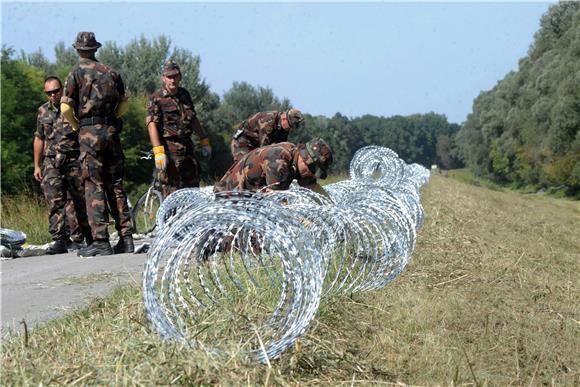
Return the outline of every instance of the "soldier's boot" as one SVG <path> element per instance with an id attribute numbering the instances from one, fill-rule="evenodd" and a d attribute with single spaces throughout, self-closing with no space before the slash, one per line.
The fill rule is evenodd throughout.
<path id="1" fill-rule="evenodd" d="M 127 235 L 129 236 L 121 236 L 118 242 L 114 247 L 113 250 L 115 254 L 128 253 L 133 253 L 135 249 L 134 247 L 134 243 L 132 235 Z"/>
<path id="2" fill-rule="evenodd" d="M 56 241 L 46 249 L 46 253 L 50 255 L 67 253 L 68 252 L 67 245 L 67 240 L 65 239 L 60 239 Z"/>
<path id="3" fill-rule="evenodd" d="M 79 240 L 68 240 L 67 242 L 67 246 L 68 250 L 73 251 L 75 251 L 87 246 L 84 241 L 83 239 Z"/>
<path id="4" fill-rule="evenodd" d="M 85 247 L 78 250 L 77 255 L 80 257 L 87 257 L 96 256 L 111 255 L 113 254 L 113 250 L 108 240 L 98 240 Z"/>

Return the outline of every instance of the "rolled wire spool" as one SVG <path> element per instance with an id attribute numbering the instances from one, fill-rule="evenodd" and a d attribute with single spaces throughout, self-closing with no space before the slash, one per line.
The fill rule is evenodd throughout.
<path id="1" fill-rule="evenodd" d="M 350 176 L 352 180 L 370 180 L 387 187 L 395 187 L 403 177 L 405 164 L 398 156 L 395 152 L 388 148 L 376 146 L 368 146 L 359 149 L 354 155 L 350 165 Z"/>
<path id="2" fill-rule="evenodd" d="M 429 179 L 429 171 L 418 165 L 407 166 L 390 148 L 366 147 L 356 152 L 351 165 L 351 180 L 325 185 L 329 198 L 293 184 L 290 190 L 273 192 L 266 195 L 245 193 L 224 193 L 212 197 L 209 190 L 186 189 L 177 191 L 164 201 L 158 213 L 159 233 L 151 248 L 143 279 L 145 308 L 150 319 L 162 337 L 181 340 L 214 353 L 237 352 L 241 348 L 219 345 L 221 337 L 227 336 L 260 362 L 267 362 L 290 346 L 305 330 L 314 316 L 321 297 L 346 292 L 367 291 L 383 287 L 399 275 L 406 265 L 414 249 L 417 229 L 423 222 L 424 216 L 418 189 Z M 228 328 L 226 332 L 214 330 Z"/>
<path id="3" fill-rule="evenodd" d="M 162 337 L 176 339 L 215 352 L 236 352 L 241 348 L 215 345 L 225 334 L 236 343 L 259 361 L 264 362 L 278 355 L 294 342 L 306 330 L 318 307 L 323 280 L 321 266 L 322 258 L 313 243 L 315 239 L 284 207 L 271 202 L 265 207 L 260 196 L 247 196 L 231 193 L 211 201 L 191 206 L 159 234 L 151 247 L 143 279 L 145 310 Z M 178 240 L 176 248 L 168 247 Z"/>

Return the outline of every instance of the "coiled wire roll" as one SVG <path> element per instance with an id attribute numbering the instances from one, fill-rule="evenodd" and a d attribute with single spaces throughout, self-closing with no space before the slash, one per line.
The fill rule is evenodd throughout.
<path id="1" fill-rule="evenodd" d="M 313 242 L 315 238 L 283 207 L 270 202 L 266 207 L 260 195 L 231 194 L 219 196 L 212 202 L 199 202 L 191 206 L 159 234 L 152 244 L 145 270 L 144 283 L 144 300 L 147 314 L 161 335 L 168 338 L 176 338 L 205 348 L 207 342 L 217 342 L 223 334 L 224 327 L 228 327 L 229 336 L 261 361 L 277 356 L 290 345 L 304 332 L 317 310 L 323 279 L 320 275 L 322 259 Z M 221 311 L 222 324 L 217 323 L 215 311 Z M 205 341 L 197 340 L 202 331 Z M 218 350 L 228 352 L 227 346 Z"/>
<path id="2" fill-rule="evenodd" d="M 414 250 L 417 229 L 424 221 L 424 212 L 420 202 L 419 188 L 429 180 L 429 171 L 417 164 L 407 165 L 390 149 L 371 145 L 356 151 L 351 164 L 350 179 L 325 186 L 328 197 L 294 185 L 288 191 L 275 191 L 267 194 L 233 193 L 211 194 L 210 188 L 178 190 L 165 200 L 158 213 L 158 234 L 151 247 L 143 278 L 144 300 L 147 316 L 162 337 L 180 340 L 213 353 L 246 352 L 261 362 L 268 362 L 294 343 L 305 331 L 315 314 L 321 297 L 339 293 L 369 291 L 385 286 L 403 271 Z"/>

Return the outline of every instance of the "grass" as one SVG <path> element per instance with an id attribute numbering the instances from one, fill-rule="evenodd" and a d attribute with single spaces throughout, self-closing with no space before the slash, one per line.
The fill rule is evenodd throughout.
<path id="1" fill-rule="evenodd" d="M 52 239 L 48 230 L 48 208 L 45 199 L 41 196 L 21 194 L 16 196 L 1 195 L 1 227 L 11 229 L 23 231 L 27 236 L 27 243 L 32 244 L 43 244 L 51 241 Z"/>
<path id="2" fill-rule="evenodd" d="M 428 217 L 419 233 L 415 252 L 408 266 L 399 278 L 382 290 L 324 299 L 309 329 L 294 347 L 272 362 L 272 368 L 254 363 L 239 353 L 224 358 L 208 356 L 205 352 L 174 343 L 161 341 L 145 320 L 139 284 L 117 289 L 111 297 L 94 300 L 89 307 L 37 328 L 25 335 L 20 333 L 2 342 L 1 379 L 3 385 L 54 384 L 82 384 L 297 385 L 395 385 L 399 383 L 419 385 L 580 385 L 580 377 L 580 207 L 578 202 L 504 191 L 495 191 L 435 175 L 423 190 L 423 203 Z M 217 344 L 237 346 L 224 335 L 213 337 Z M 217 321 L 233 317 L 224 314 Z M 215 329 L 229 329 L 216 323 Z"/>

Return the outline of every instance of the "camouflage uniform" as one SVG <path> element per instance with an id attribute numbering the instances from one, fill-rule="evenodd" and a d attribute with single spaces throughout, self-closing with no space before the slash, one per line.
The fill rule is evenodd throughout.
<path id="1" fill-rule="evenodd" d="M 214 192 L 231 191 L 258 191 L 265 188 L 273 190 L 284 190 L 288 189 L 293 180 L 297 178 L 299 185 L 307 187 L 316 184 L 316 179 L 314 170 L 315 166 L 326 169 L 332 161 L 332 157 L 330 149 L 324 141 L 324 146 L 315 149 L 321 155 L 315 160 L 310 156 L 307 147 L 311 143 L 295 145 L 287 142 L 282 142 L 253 150 L 245 155 L 227 171 L 223 178 L 214 185 Z M 298 166 L 298 158 L 299 154 L 312 171 L 306 176 L 301 176 Z"/>
<path id="2" fill-rule="evenodd" d="M 72 201 L 72 194 L 69 189 L 67 193 L 67 200 L 65 206 L 66 221 L 65 225 L 66 231 L 72 241 L 78 243 L 82 243 L 85 237 L 82 229 L 78 221 L 73 199 Z M 80 192 L 84 203 L 84 186 Z M 89 236 L 90 234 L 90 227 L 87 220 L 87 230 Z M 86 205 L 81 208 L 86 217 Z M 81 185 L 82 183 L 82 177 L 81 179 Z"/>
<path id="3" fill-rule="evenodd" d="M 108 240 L 107 195 L 111 204 L 110 209 L 120 236 L 132 236 L 131 217 L 123 184 L 124 156 L 119 135 L 122 123 L 120 119 L 115 118 L 114 112 L 125 93 L 124 85 L 120 76 L 109 67 L 95 60 L 80 57 L 79 63 L 70 72 L 65 83 L 64 94 L 60 101 L 73 107 L 80 124 L 79 139 L 87 211 L 93 237 L 95 241 Z"/>
<path id="4" fill-rule="evenodd" d="M 81 176 L 81 166 L 79 160 L 79 150 L 78 135 L 63 118 L 58 107 L 46 102 L 38 110 L 36 131 L 34 135 L 44 142 L 43 157 L 43 178 L 41 185 L 46 198 L 49 203 L 49 231 L 54 241 L 69 239 L 69 232 L 75 242 L 82 242 L 84 236 L 90 237 L 90 230 L 87 218 L 83 184 Z M 69 230 L 67 230 L 67 221 Z"/>
<path id="5" fill-rule="evenodd" d="M 199 187 L 200 179 L 200 169 L 199 164 L 194 155 L 194 148 L 191 136 L 194 131 L 201 141 L 209 137 L 200 124 L 189 92 L 180 86 L 175 94 L 169 93 L 164 87 L 156 91 L 148 98 L 146 125 L 153 121 L 157 126 L 161 142 L 167 152 L 168 162 L 166 169 L 157 173 L 163 190 L 164 197 L 178 189 L 186 187 Z"/>
<path id="6" fill-rule="evenodd" d="M 276 111 L 258 112 L 240 123 L 238 129 L 234 135 L 231 144 L 231 150 L 234 161 L 234 163 L 240 160 L 242 156 L 254 149 L 264 146 L 287 141 L 288 137 L 289 131 L 282 128 L 281 123 L 281 113 Z"/>

